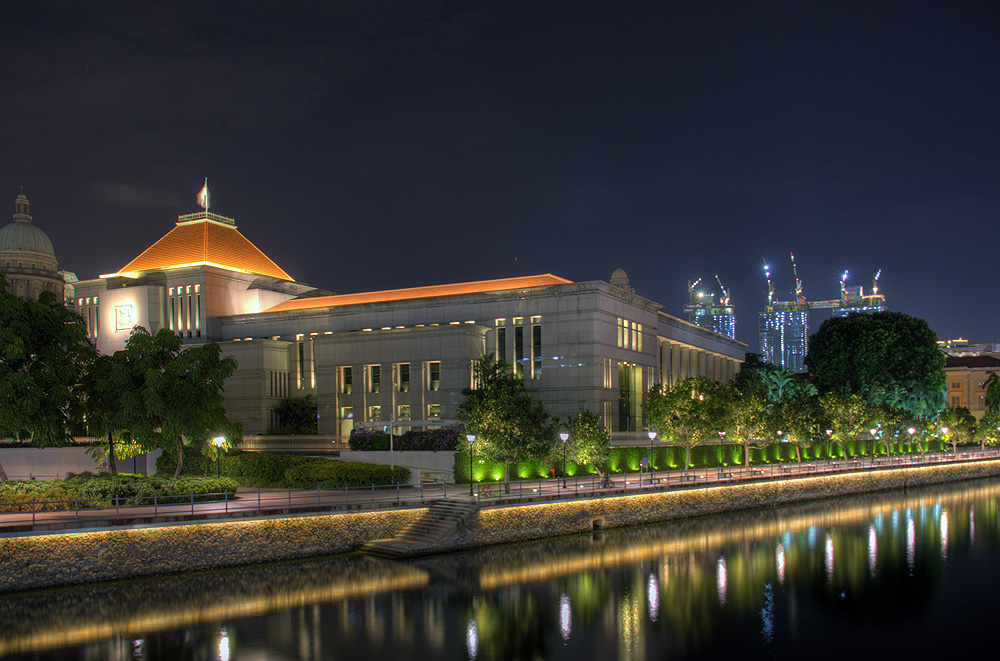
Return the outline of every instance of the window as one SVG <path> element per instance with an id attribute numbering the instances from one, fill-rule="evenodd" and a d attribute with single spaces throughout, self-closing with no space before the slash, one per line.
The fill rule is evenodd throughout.
<path id="1" fill-rule="evenodd" d="M 340 368 L 341 376 L 340 374 L 341 388 L 340 392 L 343 394 L 352 394 L 353 388 L 353 378 L 352 367 L 348 366 Z"/>
<path id="2" fill-rule="evenodd" d="M 952 382 L 951 385 L 951 389 L 961 389 L 961 382 Z"/>
<path id="3" fill-rule="evenodd" d="M 340 412 L 340 418 L 343 420 L 349 420 L 353 419 L 353 407 L 341 407 Z"/>
<path id="4" fill-rule="evenodd" d="M 506 336 L 505 319 L 496 319 L 496 336 L 495 357 L 498 362 L 506 359 Z"/>
<path id="5" fill-rule="evenodd" d="M 428 368 L 427 373 L 428 376 L 427 391 L 440 391 L 441 369 L 441 363 L 436 361 L 427 363 Z"/>
<path id="6" fill-rule="evenodd" d="M 952 407 L 956 407 L 961 406 L 961 396 L 952 396 L 951 399 L 951 405 Z"/>
<path id="7" fill-rule="evenodd" d="M 542 355 L 541 332 L 542 328 L 540 324 L 535 324 L 531 326 L 532 340 L 532 366 L 531 379 L 540 379 L 542 372 Z"/>
<path id="8" fill-rule="evenodd" d="M 440 404 L 429 404 L 427 407 L 427 419 L 430 420 L 440 419 Z"/>
<path id="9" fill-rule="evenodd" d="M 408 405 L 398 405 L 397 408 L 397 420 L 404 421 L 408 421 L 411 419 L 410 415 L 411 407 Z"/>
<path id="10" fill-rule="evenodd" d="M 381 421 L 381 406 L 376 405 L 374 406 L 370 406 L 368 410 L 368 421 Z"/>
<path id="11" fill-rule="evenodd" d="M 410 388 L 410 363 L 400 363 L 396 365 L 396 384 L 398 392 L 409 392 Z"/>
<path id="12" fill-rule="evenodd" d="M 521 377 L 523 374 L 525 351 L 524 350 L 524 329 L 522 324 L 523 318 L 518 317 L 513 320 L 515 325 L 514 332 L 514 345 L 513 368 L 515 377 Z"/>
<path id="13" fill-rule="evenodd" d="M 380 376 L 380 365 L 368 365 L 368 391 L 371 393 L 380 393 L 381 389 Z"/>

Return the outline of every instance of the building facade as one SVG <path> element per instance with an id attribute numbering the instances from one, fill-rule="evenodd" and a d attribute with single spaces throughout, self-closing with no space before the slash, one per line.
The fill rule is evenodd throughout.
<path id="1" fill-rule="evenodd" d="M 959 356 L 947 355 L 945 368 L 947 391 L 947 405 L 954 407 L 966 407 L 978 419 L 985 415 L 986 382 L 992 372 L 1000 375 L 1000 354 L 983 354 L 981 355 L 965 355 Z"/>
<path id="2" fill-rule="evenodd" d="M 808 351 L 809 328 L 808 323 L 808 310 L 790 308 L 783 310 L 778 309 L 759 313 L 759 340 L 762 359 L 774 365 L 795 373 L 805 372 L 804 359 Z"/>
<path id="3" fill-rule="evenodd" d="M 622 435 L 639 434 L 644 427 L 642 399 L 651 386 L 701 374 L 723 382 L 733 377 L 744 359 L 746 345 L 661 312 L 661 305 L 634 293 L 622 271 L 610 281 L 573 282 L 551 274 L 337 295 L 297 283 L 237 231 L 234 220 L 206 212 L 180 216 L 174 229 L 115 273 L 76 283 L 76 298 L 94 344 L 104 354 L 122 348 L 134 325 L 180 332 L 186 344 L 216 341 L 240 363 L 237 373 L 226 382 L 225 397 L 230 420 L 242 422 L 246 434 L 266 434 L 275 424 L 273 411 L 283 399 L 312 395 L 318 403 L 318 432 L 344 441 L 356 425 L 406 427 L 440 425 L 455 420 L 463 389 L 472 385 L 472 361 L 490 352 L 504 359 L 553 416 L 565 419 L 586 409 L 601 415 L 606 428 Z"/>
<path id="4" fill-rule="evenodd" d="M 0 228 L 0 272 L 5 274 L 9 292 L 25 300 L 36 300 L 42 291 L 52 291 L 60 302 L 64 299 L 65 283 L 59 269 L 52 242 L 43 230 L 34 224 L 32 216 L 29 212 L 30 204 L 28 198 L 21 192 L 15 200 L 15 211 L 10 224 Z"/>

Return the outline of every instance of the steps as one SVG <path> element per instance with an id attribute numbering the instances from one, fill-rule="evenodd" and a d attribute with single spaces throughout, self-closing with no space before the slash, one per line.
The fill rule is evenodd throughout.
<path id="1" fill-rule="evenodd" d="M 385 558 L 395 559 L 428 553 L 437 545 L 446 539 L 455 530 L 478 512 L 480 503 L 473 499 L 448 498 L 436 501 L 424 516 L 401 531 L 393 539 L 375 540 L 364 545 L 360 551 L 367 554 Z"/>

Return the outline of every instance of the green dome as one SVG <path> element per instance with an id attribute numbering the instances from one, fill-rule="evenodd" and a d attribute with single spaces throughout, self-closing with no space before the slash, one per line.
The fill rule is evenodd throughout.
<path id="1" fill-rule="evenodd" d="M 53 245 L 45 232 L 30 222 L 16 221 L 0 228 L 0 251 L 24 251 L 47 254 L 55 257 Z"/>
<path id="2" fill-rule="evenodd" d="M 13 216 L 13 222 L 0 229 L 0 252 L 13 251 L 32 252 L 49 255 L 55 258 L 54 250 L 51 241 L 44 231 L 33 224 L 31 216 L 28 212 L 29 202 L 22 192 L 15 201 L 16 212 Z"/>

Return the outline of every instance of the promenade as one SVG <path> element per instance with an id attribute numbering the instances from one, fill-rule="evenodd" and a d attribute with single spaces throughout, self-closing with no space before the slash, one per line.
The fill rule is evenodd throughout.
<path id="1" fill-rule="evenodd" d="M 69 509 L 42 509 L 42 503 L 26 503 L 0 506 L 8 511 L 0 512 L 0 537 L 76 532 L 81 530 L 179 524 L 217 520 L 425 507 L 442 498 L 474 498 L 486 507 L 658 492 L 762 481 L 771 481 L 828 474 L 894 469 L 907 467 L 992 460 L 1000 457 L 1000 448 L 953 453 L 919 454 L 902 456 L 722 467 L 718 468 L 625 473 L 612 476 L 610 485 L 603 485 L 597 476 L 586 476 L 512 481 L 507 491 L 500 482 L 467 484 L 423 483 L 419 485 L 341 489 L 271 489 L 239 488 L 235 494 L 219 494 L 216 500 L 197 501 L 193 495 L 188 502 L 163 503 L 154 498 L 140 506 L 123 506 L 111 501 L 103 501 L 107 506 L 95 507 L 96 503 L 77 501 L 64 503 Z"/>

